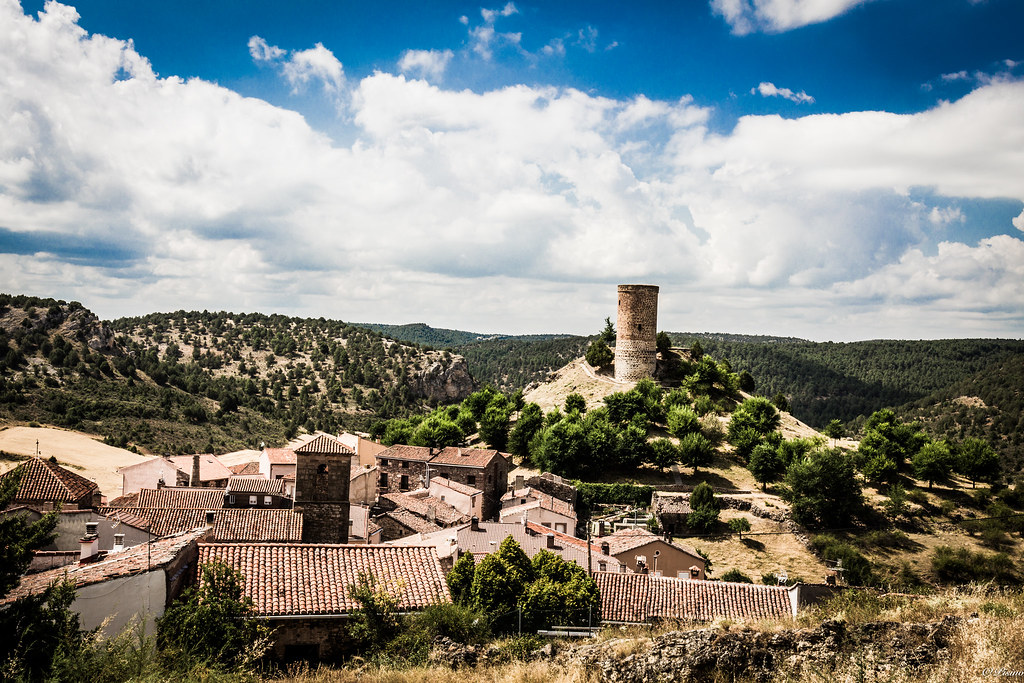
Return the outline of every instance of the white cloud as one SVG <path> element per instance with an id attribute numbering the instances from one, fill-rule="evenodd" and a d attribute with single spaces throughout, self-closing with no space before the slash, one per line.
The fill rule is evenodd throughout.
<path id="1" fill-rule="evenodd" d="M 250 53 L 253 60 L 258 62 L 265 61 L 273 61 L 279 59 L 285 55 L 286 51 L 276 46 L 269 45 L 261 36 L 254 35 L 249 38 L 248 45 Z"/>
<path id="2" fill-rule="evenodd" d="M 814 98 L 803 91 L 795 92 L 788 88 L 777 88 L 772 82 L 761 82 L 758 87 L 750 89 L 751 94 L 759 94 L 763 97 L 780 97 L 789 100 L 798 104 L 807 103 L 814 103 Z"/>
<path id="3" fill-rule="evenodd" d="M 520 50 L 521 33 L 501 33 L 496 31 L 495 24 L 498 19 L 518 14 L 518 10 L 513 2 L 508 2 L 502 9 L 481 9 L 481 14 L 484 23 L 470 28 L 469 33 L 471 50 L 484 60 L 488 61 L 492 59 L 495 46 L 511 45 Z M 462 16 L 459 21 L 468 26 L 468 18 Z"/>
<path id="4" fill-rule="evenodd" d="M 185 308 L 224 308 L 395 322 L 425 319 L 435 325 L 485 331 L 593 331 L 594 322 L 613 312 L 616 282 L 634 280 L 661 283 L 663 327 L 775 333 L 821 338 L 970 334 L 1016 336 L 1024 326 L 1024 239 L 1016 235 L 958 241 L 956 232 L 971 221 L 968 199 L 1024 198 L 1024 83 L 1007 81 L 984 85 L 960 99 L 911 116 L 873 112 L 795 117 L 747 116 L 729 133 L 710 132 L 711 110 L 685 98 L 670 103 L 641 96 L 621 101 L 575 91 L 519 85 L 489 92 L 453 91 L 400 75 L 377 73 L 351 85 L 352 145 L 335 145 L 296 114 L 198 79 L 158 78 L 130 43 L 84 33 L 72 9 L 50 4 L 39 22 L 0 0 L 0 99 L 0 229 L 0 288 L 77 299 L 108 316 Z M 266 59 L 283 66 L 305 52 L 310 82 L 345 83 L 337 59 L 316 49 Z M 927 188 L 936 201 L 914 199 L 912 188 Z M 254 41 L 256 56 L 275 54 L 269 45 Z M 1012 224 L 1024 231 L 1024 212 Z"/>
<path id="5" fill-rule="evenodd" d="M 436 81 L 440 81 L 443 77 L 447 67 L 454 55 L 451 50 L 407 50 L 402 56 L 398 63 L 398 68 L 404 73 L 417 74 L 421 77 Z"/>
<path id="6" fill-rule="evenodd" d="M 1012 219 L 1012 225 L 1020 231 L 1024 232 L 1024 210 L 1020 214 Z"/>
<path id="7" fill-rule="evenodd" d="M 725 19 L 735 34 L 742 35 L 754 32 L 778 33 L 798 28 L 807 25 L 827 21 L 871 0 L 709 0 L 712 11 Z"/>
<path id="8" fill-rule="evenodd" d="M 592 26 L 588 25 L 577 32 L 576 40 L 574 44 L 591 53 L 595 52 L 597 44 L 598 30 Z"/>
<path id="9" fill-rule="evenodd" d="M 282 65 L 283 73 L 296 92 L 312 81 L 320 81 L 325 91 L 333 93 L 339 92 L 343 88 L 345 81 L 343 66 L 331 51 L 318 42 L 313 48 L 292 52 L 290 58 Z"/>
<path id="10" fill-rule="evenodd" d="M 481 15 L 485 22 L 492 25 L 498 17 L 508 17 L 518 13 L 518 10 L 513 2 L 508 2 L 503 8 L 495 10 L 482 8 L 481 11 Z"/>

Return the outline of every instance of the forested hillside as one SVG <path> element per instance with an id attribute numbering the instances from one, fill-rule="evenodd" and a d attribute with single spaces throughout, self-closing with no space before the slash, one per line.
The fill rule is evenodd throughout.
<path id="1" fill-rule="evenodd" d="M 416 347 L 387 340 L 377 333 L 338 321 L 260 315 L 180 311 L 102 323 L 79 303 L 3 295 L 0 299 L 0 414 L 8 419 L 35 420 L 103 434 L 111 444 L 136 446 L 161 452 L 214 451 L 278 443 L 300 430 L 366 428 L 376 419 L 422 412 L 429 404 L 460 399 L 472 391 L 474 385 L 462 359 L 447 352 L 425 352 Z"/>

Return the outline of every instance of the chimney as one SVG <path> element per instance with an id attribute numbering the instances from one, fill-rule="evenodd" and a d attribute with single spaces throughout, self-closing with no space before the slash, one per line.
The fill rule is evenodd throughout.
<path id="1" fill-rule="evenodd" d="M 216 512 L 215 511 L 207 510 L 205 513 L 205 522 L 207 526 L 211 526 L 214 524 Z"/>
<path id="2" fill-rule="evenodd" d="M 157 482 L 157 489 L 161 489 L 165 487 L 166 483 L 162 475 L 161 475 Z"/>
<path id="3" fill-rule="evenodd" d="M 600 544 L 600 549 L 602 554 L 606 555 L 610 555 L 610 547 L 609 542 L 605 541 Z"/>
<path id="4" fill-rule="evenodd" d="M 474 516 L 471 519 L 471 531 L 480 531 L 479 525 L 479 521 L 478 517 Z"/>
<path id="5" fill-rule="evenodd" d="M 514 482 L 514 490 L 519 490 L 524 488 L 525 484 L 524 475 L 516 475 Z"/>
<path id="6" fill-rule="evenodd" d="M 428 522 L 432 523 L 436 523 L 436 506 L 432 505 L 428 505 L 426 513 L 426 518 Z"/>
<path id="7" fill-rule="evenodd" d="M 124 548 L 124 540 L 125 534 L 119 533 L 114 535 L 114 543 L 111 552 L 121 552 Z"/>
<path id="8" fill-rule="evenodd" d="M 98 522 L 86 522 L 86 534 L 80 540 L 80 563 L 85 563 L 98 558 L 99 552 L 99 538 L 97 532 L 98 526 Z"/>
<path id="9" fill-rule="evenodd" d="M 549 549 L 555 549 L 555 538 L 554 534 L 549 532 L 546 536 L 546 547 Z"/>
<path id="10" fill-rule="evenodd" d="M 599 538 L 604 536 L 605 530 L 604 522 L 600 520 L 597 524 L 597 535 Z"/>
<path id="11" fill-rule="evenodd" d="M 201 486 L 200 477 L 200 454 L 193 454 L 192 470 L 190 486 L 195 487 Z"/>

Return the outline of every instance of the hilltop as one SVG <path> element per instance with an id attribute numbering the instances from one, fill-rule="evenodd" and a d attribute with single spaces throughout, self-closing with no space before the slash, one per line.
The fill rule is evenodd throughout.
<path id="1" fill-rule="evenodd" d="M 447 351 L 428 351 L 343 322 L 272 315 L 176 311 L 104 322 L 79 303 L 3 294 L 0 298 L 0 418 L 9 421 L 42 422 L 104 436 L 108 444 L 159 453 L 218 452 L 282 443 L 301 430 L 365 429 L 379 418 L 425 412 L 431 405 L 462 399 L 475 388 L 463 358 Z"/>

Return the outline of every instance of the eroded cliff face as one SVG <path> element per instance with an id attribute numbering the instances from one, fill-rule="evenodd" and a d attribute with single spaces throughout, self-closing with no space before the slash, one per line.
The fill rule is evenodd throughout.
<path id="1" fill-rule="evenodd" d="M 109 354 L 120 355 L 124 352 L 114 341 L 115 337 L 111 329 L 92 312 L 77 304 L 52 305 L 49 309 L 38 307 L 7 307 L 0 312 L 0 327 L 9 335 L 16 337 L 18 332 L 36 332 L 48 335 L 55 332 L 69 341 L 84 342 L 91 350 Z"/>
<path id="2" fill-rule="evenodd" d="M 462 400 L 470 395 L 476 388 L 476 383 L 470 374 L 465 359 L 461 356 L 453 355 L 446 361 L 442 358 L 436 359 L 424 369 L 418 371 L 410 377 L 410 385 L 414 393 L 436 403 L 444 403 Z"/>

